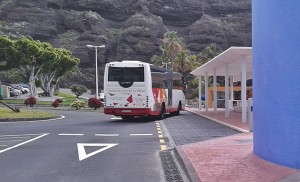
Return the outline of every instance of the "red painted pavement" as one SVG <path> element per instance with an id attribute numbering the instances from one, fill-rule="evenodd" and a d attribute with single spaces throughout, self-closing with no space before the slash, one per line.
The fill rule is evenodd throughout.
<path id="1" fill-rule="evenodd" d="M 253 137 L 252 133 L 248 132 L 227 137 L 219 138 L 176 147 L 179 154 L 184 160 L 185 165 L 192 166 L 196 172 L 195 172 L 202 182 L 271 182 L 276 181 L 294 173 L 299 172 L 297 170 L 275 164 L 262 159 L 253 154 Z M 240 123 L 235 125 L 237 127 L 241 127 L 241 116 L 233 112 L 230 124 L 232 125 L 239 119 Z M 210 117 L 216 118 L 221 122 L 227 122 L 222 118 L 218 112 L 215 116 L 210 112 Z M 197 109 L 187 108 L 185 109 L 197 113 Z M 248 125 L 244 123 L 242 129 L 247 129 Z M 199 179 L 192 177 L 192 181 L 198 181 Z M 223 114 L 223 118 L 224 118 L 224 111 Z M 188 172 L 190 173 L 188 168 Z"/>

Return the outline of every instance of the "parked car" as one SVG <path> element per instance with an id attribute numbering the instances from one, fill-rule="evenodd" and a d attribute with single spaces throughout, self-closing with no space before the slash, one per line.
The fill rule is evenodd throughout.
<path id="1" fill-rule="evenodd" d="M 27 88 L 21 87 L 23 86 L 19 86 L 17 87 L 20 91 L 21 89 L 22 94 L 25 94 L 30 92 L 31 91 Z"/>
<path id="2" fill-rule="evenodd" d="M 9 87 L 10 91 L 10 96 L 13 97 L 20 96 L 22 93 L 22 91 L 14 88 L 13 87 Z"/>
<path id="3" fill-rule="evenodd" d="M 22 94 L 25 94 L 30 92 L 30 90 L 29 89 L 24 87 L 19 84 L 15 84 L 11 86 L 15 89 L 16 89 L 20 90 Z"/>

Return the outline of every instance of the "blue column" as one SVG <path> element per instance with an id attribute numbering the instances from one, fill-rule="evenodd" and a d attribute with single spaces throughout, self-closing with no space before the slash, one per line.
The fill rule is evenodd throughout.
<path id="1" fill-rule="evenodd" d="M 253 109 L 254 111 L 254 153 L 264 159 L 278 164 L 300 169 L 300 0 L 277 1 L 271 0 L 252 0 L 253 18 L 253 75 L 254 103 Z"/>

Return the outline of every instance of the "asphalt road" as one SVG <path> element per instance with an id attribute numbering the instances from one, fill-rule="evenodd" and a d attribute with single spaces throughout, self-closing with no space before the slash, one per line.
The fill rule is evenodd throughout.
<path id="1" fill-rule="evenodd" d="M 113 117 L 94 112 L 78 112 L 64 111 L 65 118 L 60 120 L 33 122 L 22 122 L 0 123 L 0 181 L 7 181 L 11 182 L 18 181 L 62 181 L 66 182 L 85 181 L 94 181 L 139 182 L 144 181 L 155 182 L 164 181 L 164 177 L 159 156 L 160 145 L 155 123 L 154 121 L 144 120 L 125 121 L 111 118 Z"/>
<path id="2" fill-rule="evenodd" d="M 91 182 L 95 181 L 100 182 L 138 182 L 183 181 L 187 179 L 180 171 L 174 172 L 177 168 L 171 156 L 171 152 L 161 152 L 161 139 L 159 136 L 158 125 L 161 125 L 164 138 L 168 149 L 172 149 L 177 145 L 181 145 L 235 134 L 239 132 L 213 122 L 191 113 L 184 111 L 178 116 L 172 116 L 166 115 L 165 120 L 157 121 L 142 119 L 135 119 L 131 121 L 124 121 L 118 118 L 97 112 L 57 111 L 66 117 L 63 119 L 48 121 L 24 122 L 0 122 L 0 181 L 16 182 L 23 181 L 41 181 L 45 182 L 60 181 L 68 182 L 87 181 Z"/>

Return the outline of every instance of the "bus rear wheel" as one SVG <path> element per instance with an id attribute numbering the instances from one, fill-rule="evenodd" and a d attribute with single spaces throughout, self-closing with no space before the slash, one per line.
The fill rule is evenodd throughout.
<path id="1" fill-rule="evenodd" d="M 120 117 L 124 120 L 129 120 L 134 118 L 134 116 L 122 116 Z"/>
<path id="2" fill-rule="evenodd" d="M 182 110 L 182 106 L 180 101 L 178 107 L 177 112 L 176 110 L 174 114 L 177 116 L 180 115 L 180 110 Z"/>

